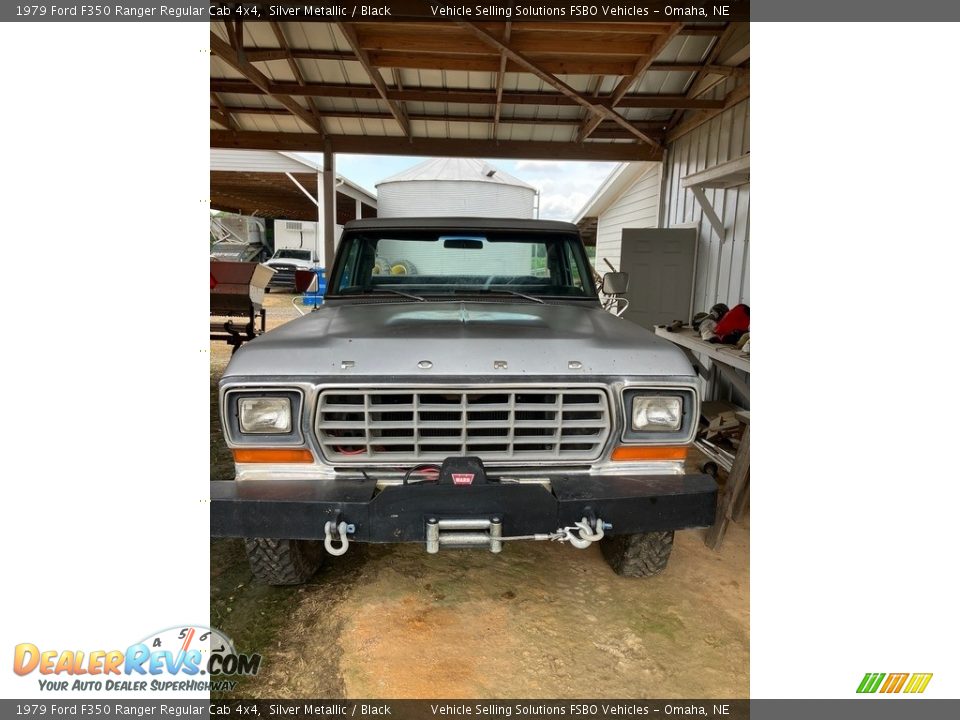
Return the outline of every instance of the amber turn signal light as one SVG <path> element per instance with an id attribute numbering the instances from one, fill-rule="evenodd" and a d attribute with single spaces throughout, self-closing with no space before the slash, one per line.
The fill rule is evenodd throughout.
<path id="1" fill-rule="evenodd" d="M 611 456 L 611 460 L 616 461 L 672 460 L 686 460 L 688 448 L 684 446 L 621 446 L 615 448 Z"/>
<path id="2" fill-rule="evenodd" d="M 314 463 L 313 454 L 306 448 L 240 448 L 232 450 L 235 463 Z"/>

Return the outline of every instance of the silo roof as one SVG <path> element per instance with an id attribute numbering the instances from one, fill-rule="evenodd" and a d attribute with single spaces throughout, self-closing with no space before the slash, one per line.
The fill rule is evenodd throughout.
<path id="1" fill-rule="evenodd" d="M 433 158 L 418 164 L 402 172 L 380 181 L 376 186 L 388 183 L 414 181 L 464 181 L 483 182 L 523 187 L 535 191 L 534 187 L 479 159 L 465 158 Z"/>

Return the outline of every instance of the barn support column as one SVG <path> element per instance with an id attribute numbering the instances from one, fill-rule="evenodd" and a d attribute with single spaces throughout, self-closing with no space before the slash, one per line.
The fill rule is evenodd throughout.
<path id="1" fill-rule="evenodd" d="M 325 146 L 323 157 L 322 184 L 322 193 L 321 224 L 323 231 L 323 266 L 329 271 L 332 265 L 334 254 L 334 240 L 336 213 L 336 177 L 335 156 L 329 143 Z"/>

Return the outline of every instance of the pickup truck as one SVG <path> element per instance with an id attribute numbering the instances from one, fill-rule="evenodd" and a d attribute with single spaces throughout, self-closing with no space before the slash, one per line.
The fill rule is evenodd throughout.
<path id="1" fill-rule="evenodd" d="M 317 256 L 313 251 L 306 249 L 298 249 L 282 248 L 277 250 L 264 264 L 275 271 L 268 289 L 293 289 L 295 285 L 295 273 L 299 270 L 315 270 L 318 266 Z"/>
<path id="2" fill-rule="evenodd" d="M 269 584 L 298 584 L 310 578 L 327 555 L 343 555 L 354 542 L 421 544 L 429 554 L 467 546 L 498 552 L 515 541 L 554 541 L 585 549 L 596 541 L 616 574 L 638 577 L 656 575 L 666 567 L 676 529 L 710 526 L 714 520 L 717 486 L 710 476 L 685 472 L 685 459 L 697 425 L 700 404 L 697 376 L 682 351 L 647 330 L 605 311 L 576 225 L 556 221 L 465 218 L 355 220 L 345 225 L 321 307 L 244 345 L 233 356 L 218 385 L 222 429 L 235 461 L 235 480 L 211 482 L 211 535 L 244 538 L 252 572 Z M 604 293 L 625 292 L 621 273 L 603 277 Z"/>

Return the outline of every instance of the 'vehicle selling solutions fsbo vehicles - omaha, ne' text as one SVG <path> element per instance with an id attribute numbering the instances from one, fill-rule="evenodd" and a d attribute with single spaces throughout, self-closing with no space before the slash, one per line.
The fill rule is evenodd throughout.
<path id="1" fill-rule="evenodd" d="M 342 555 L 355 542 L 421 542 L 428 553 L 465 546 L 497 552 L 514 540 L 553 540 L 584 548 L 597 541 L 615 572 L 630 576 L 654 576 L 667 565 L 675 530 L 713 524 L 717 489 L 711 476 L 685 473 L 684 459 L 695 432 L 699 410 L 697 376 L 680 349 L 604 309 L 576 225 L 553 221 L 462 218 L 356 220 L 345 225 L 321 307 L 246 344 L 234 355 L 219 384 L 222 430 L 235 459 L 235 480 L 211 482 L 211 534 L 244 538 L 251 567 L 258 580 L 273 584 L 295 584 L 309 579 L 327 554 Z M 613 272 L 602 279 L 604 294 L 624 293 L 626 277 Z"/>

